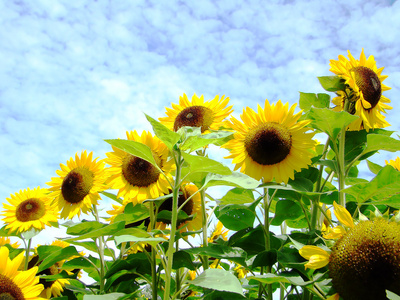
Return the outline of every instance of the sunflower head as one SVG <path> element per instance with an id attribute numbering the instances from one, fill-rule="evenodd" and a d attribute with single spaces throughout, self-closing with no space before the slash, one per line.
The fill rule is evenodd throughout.
<path id="1" fill-rule="evenodd" d="M 390 160 L 390 161 L 385 160 L 386 165 L 390 165 L 396 169 L 398 171 L 400 171 L 400 157 L 398 157 L 394 160 Z"/>
<path id="2" fill-rule="evenodd" d="M 88 213 L 91 209 L 92 205 L 97 205 L 100 198 L 99 192 L 100 192 L 108 188 L 105 184 L 107 174 L 104 168 L 104 164 L 103 160 L 92 159 L 93 154 L 91 151 L 88 155 L 86 151 L 82 151 L 80 158 L 77 153 L 74 160 L 72 157 L 67 163 L 67 165 L 60 164 L 61 170 L 55 171 L 59 177 L 53 177 L 48 184 L 52 187 L 48 189 L 52 191 L 51 196 L 55 198 L 59 208 L 61 211 L 61 217 L 71 219 L 76 215 L 80 216 L 81 212 Z"/>
<path id="3" fill-rule="evenodd" d="M 11 231 L 23 232 L 33 228 L 40 230 L 44 229 L 46 225 L 50 227 L 52 222 L 57 222 L 59 214 L 56 206 L 52 203 L 52 199 L 49 195 L 49 190 L 38 187 L 32 190 L 28 188 L 28 189 L 16 193 L 6 200 L 12 205 L 3 202 L 3 206 L 5 210 L 2 214 L 4 216 L 3 221 L 8 225 L 5 227 Z"/>
<path id="4" fill-rule="evenodd" d="M 345 299 L 386 299 L 386 289 L 398 294 L 400 293 L 400 225 L 395 222 L 390 222 L 382 218 L 377 218 L 371 221 L 363 221 L 356 225 L 341 238 L 336 243 L 332 250 L 329 260 L 329 274 L 332 279 L 332 283 L 337 292 Z"/>
<path id="5" fill-rule="evenodd" d="M 143 131 L 140 136 L 136 131 L 126 132 L 128 140 L 139 142 L 147 146 L 151 149 L 153 157 L 158 167 L 158 168 L 147 161 L 128 153 L 113 146 L 113 152 L 106 153 L 107 157 L 106 162 L 111 166 L 108 170 L 110 177 L 108 181 L 112 189 L 118 189 L 117 197 L 124 197 L 124 204 L 129 202 L 140 203 L 147 199 L 154 199 L 168 193 L 169 181 L 167 180 L 172 180 L 171 172 L 173 171 L 175 166 L 172 160 L 168 160 L 169 152 L 167 146 L 149 132 Z M 163 175 L 160 170 L 164 173 Z"/>
<path id="6" fill-rule="evenodd" d="M 184 93 L 179 100 L 179 104 L 172 104 L 172 109 L 166 108 L 166 113 L 168 117 L 159 118 L 160 122 L 172 130 L 176 131 L 185 126 L 197 127 L 201 127 L 201 132 L 203 133 L 211 129 L 216 130 L 223 126 L 224 120 L 232 111 L 232 106 L 227 107 L 229 99 L 224 96 L 220 98 L 217 94 L 214 99 L 205 102 L 203 95 L 199 97 L 195 94 L 194 94 L 190 102 L 187 96 Z"/>
<path id="7" fill-rule="evenodd" d="M 240 168 L 240 171 L 258 180 L 263 179 L 264 182 L 268 182 L 274 179 L 278 182 L 288 182 L 289 178 L 294 178 L 294 172 L 299 171 L 303 168 L 307 168 L 311 161 L 313 154 L 309 149 L 313 149 L 316 144 L 312 139 L 314 133 L 306 132 L 309 130 L 304 126 L 308 125 L 309 121 L 299 121 L 302 112 L 294 114 L 295 104 L 290 109 L 287 102 L 284 106 L 280 100 L 275 104 L 270 104 L 266 99 L 264 109 L 259 106 L 257 112 L 247 107 L 241 116 L 242 122 L 232 117 L 230 120 L 230 127 L 235 131 L 234 138 L 222 146 L 230 150 L 230 154 L 227 158 L 232 158 L 235 164 L 235 170 Z"/>
<path id="8" fill-rule="evenodd" d="M 385 117 L 381 113 L 392 108 L 386 103 L 391 103 L 389 99 L 382 95 L 382 92 L 391 89 L 382 83 L 388 76 L 381 75 L 383 68 L 377 68 L 375 60 L 372 55 L 367 59 L 362 49 L 359 60 L 356 60 L 348 50 L 348 59 L 341 55 L 338 61 L 330 60 L 331 71 L 344 80 L 346 87 L 345 91 L 337 91 L 338 96 L 331 101 L 336 105 L 335 110 L 340 111 L 345 109 L 345 103 L 348 102 L 347 111 L 352 114 L 359 116 L 359 119 L 350 124 L 349 130 L 353 130 L 381 128 L 391 125 L 385 121 Z"/>

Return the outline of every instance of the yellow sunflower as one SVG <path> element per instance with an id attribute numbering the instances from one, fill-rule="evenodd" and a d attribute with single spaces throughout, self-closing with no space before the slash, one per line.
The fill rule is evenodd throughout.
<path id="1" fill-rule="evenodd" d="M 37 266 L 26 271 L 17 271 L 24 258 L 24 253 L 21 253 L 12 260 L 9 257 L 9 251 L 7 247 L 0 247 L 0 299 L 30 300 L 38 300 L 42 299 L 39 296 L 43 289 L 43 285 L 39 283 L 39 279 L 36 275 L 38 268 Z"/>
<path id="2" fill-rule="evenodd" d="M 179 104 L 171 103 L 172 109 L 166 107 L 166 113 L 168 117 L 159 118 L 159 121 L 172 130 L 176 131 L 183 126 L 201 127 L 201 132 L 203 133 L 209 130 L 217 130 L 221 127 L 223 127 L 224 119 L 232 113 L 232 106 L 227 106 L 229 101 L 229 97 L 222 96 L 221 98 L 217 95 L 212 100 L 205 102 L 203 95 L 199 97 L 194 93 L 190 102 L 186 94 L 184 94 L 179 99 Z"/>
<path id="3" fill-rule="evenodd" d="M 341 78 L 345 80 L 346 90 L 337 92 L 338 96 L 331 100 L 336 106 L 334 110 L 339 111 L 343 111 L 346 100 L 348 100 L 350 105 L 347 112 L 360 117 L 349 125 L 349 130 L 372 129 L 390 126 L 381 113 L 386 113 L 385 109 L 393 109 L 386 103 L 390 103 L 389 99 L 382 95 L 382 92 L 391 89 L 382 83 L 388 76 L 381 74 L 384 68 L 382 67 L 378 69 L 374 58 L 372 55 L 367 59 L 362 49 L 359 60 L 356 60 L 348 50 L 348 59 L 341 55 L 339 56 L 339 60 L 330 60 L 331 71 Z"/>
<path id="4" fill-rule="evenodd" d="M 140 203 L 147 199 L 153 199 L 168 193 L 169 181 L 172 182 L 172 177 L 170 172 L 173 171 L 175 166 L 172 160 L 168 160 L 169 152 L 167 146 L 149 132 L 143 131 L 140 137 L 136 131 L 126 132 L 128 140 L 136 141 L 148 146 L 151 150 L 154 158 L 159 168 L 163 171 L 164 175 L 150 163 L 140 158 L 130 154 L 113 146 L 113 152 L 106 153 L 107 157 L 106 161 L 110 166 L 109 171 L 110 177 L 108 182 L 112 189 L 118 189 L 117 197 L 124 197 L 124 203 L 131 202 Z"/>
<path id="5" fill-rule="evenodd" d="M 355 226 L 348 211 L 342 206 L 335 204 L 335 213 L 340 223 L 347 228 L 339 238 L 331 249 L 327 250 L 317 246 L 306 245 L 299 250 L 300 255 L 309 260 L 305 265 L 305 268 L 316 269 L 328 266 L 329 271 L 329 275 L 332 279 L 332 285 L 339 294 L 332 295 L 330 299 L 338 299 L 339 295 L 345 299 L 363 299 L 367 300 L 378 299 L 386 299 L 386 289 L 398 294 L 400 293 L 400 224 L 378 217 L 372 220 L 361 221 Z"/>
<path id="6" fill-rule="evenodd" d="M 14 248 L 17 248 L 21 245 L 17 242 L 16 242 L 12 244 L 11 245 L 11 241 L 9 237 L 4 237 L 0 236 L 0 246 L 3 246 L 7 244 Z"/>
<path id="7" fill-rule="evenodd" d="M 7 224 L 6 228 L 12 232 L 17 231 L 17 233 L 28 231 L 32 228 L 39 230 L 44 229 L 46 225 L 50 227 L 52 222 L 57 222 L 59 215 L 56 205 L 52 204 L 52 198 L 49 194 L 49 190 L 38 187 L 34 189 L 27 189 L 14 194 L 10 198 L 6 198 L 11 205 L 3 203 L 4 210 L 1 216 L 4 216 L 3 221 Z"/>
<path id="8" fill-rule="evenodd" d="M 218 221 L 211 235 L 208 239 L 208 242 L 211 243 L 215 242 L 218 238 L 222 238 L 222 240 L 227 241 L 228 237 L 227 237 L 229 230 L 225 229 L 224 230 L 223 224 L 219 221 Z"/>
<path id="9" fill-rule="evenodd" d="M 311 150 L 317 144 L 313 139 L 314 132 L 306 132 L 310 129 L 304 127 L 310 122 L 308 121 L 298 121 L 301 115 L 301 112 L 294 114 L 295 104 L 290 107 L 287 102 L 284 106 L 280 100 L 276 104 L 271 104 L 266 100 L 264 109 L 258 106 L 258 113 L 247 107 L 241 116 L 242 122 L 233 117 L 230 120 L 230 127 L 235 130 L 234 138 L 222 146 L 230 150 L 230 155 L 225 158 L 232 158 L 235 165 L 235 170 L 240 168 L 240 171 L 258 180 L 262 178 L 264 182 L 271 182 L 274 177 L 277 182 L 288 182 L 289 178 L 294 179 L 294 171 L 299 171 L 303 168 L 307 168 L 311 161 L 313 154 Z"/>
<path id="10" fill-rule="evenodd" d="M 181 232 L 190 231 L 188 232 L 196 231 L 202 228 L 202 224 L 201 201 L 201 196 L 199 192 L 197 187 L 193 184 L 185 184 L 181 186 L 181 193 L 178 199 L 178 207 L 183 206 L 181 210 L 189 216 L 194 215 L 194 218 L 191 220 L 183 221 L 178 224 L 178 228 L 181 228 Z M 172 211 L 172 196 L 166 199 L 159 207 L 159 212 L 163 210 L 167 210 Z M 186 202 L 185 206 L 182 204 Z M 187 200 L 190 198 L 189 202 Z"/>
<path id="11" fill-rule="evenodd" d="M 386 165 L 390 165 L 396 169 L 396 170 L 400 171 L 400 157 L 398 157 L 394 160 L 390 160 L 390 161 L 385 160 Z"/>
<path id="12" fill-rule="evenodd" d="M 61 217 L 65 219 L 67 218 L 71 219 L 78 214 L 78 218 L 82 212 L 86 214 L 90 211 L 93 205 L 97 205 L 100 198 L 99 192 L 106 190 L 108 188 L 104 181 L 107 179 L 107 174 L 104 168 L 104 164 L 103 160 L 97 161 L 97 158 L 93 160 L 93 151 L 87 154 L 86 150 L 81 152 L 81 158 L 76 153 L 75 160 L 72 157 L 67 163 L 67 165 L 60 164 L 61 170 L 57 170 L 56 172 L 59 177 L 53 177 L 49 183 L 46 183 L 52 187 L 48 189 L 52 192 L 50 196 L 54 197 L 61 212 Z"/>

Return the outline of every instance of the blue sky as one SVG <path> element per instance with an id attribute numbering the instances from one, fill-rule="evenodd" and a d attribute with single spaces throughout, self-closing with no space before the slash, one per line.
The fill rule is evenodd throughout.
<path id="1" fill-rule="evenodd" d="M 374 54 L 378 67 L 385 67 L 383 74 L 389 75 L 384 84 L 393 88 L 385 94 L 395 108 L 386 116 L 392 130 L 398 130 L 400 109 L 397 104 L 400 86 L 400 58 L 398 48 L 400 37 L 400 2 L 352 0 L 272 1 L 68 1 L 43 0 L 39 1 L 2 1 L 0 3 L 1 18 L 0 35 L 0 159 L 0 202 L 21 189 L 45 186 L 58 168 L 77 152 L 83 150 L 94 151 L 94 155 L 103 158 L 110 148 L 103 140 L 113 138 L 124 138 L 126 130 L 151 129 L 144 118 L 143 111 L 155 118 L 165 116 L 165 108 L 185 93 L 189 96 L 203 94 L 208 100 L 218 94 L 229 96 L 237 115 L 246 105 L 254 108 L 266 100 L 296 103 L 300 92 L 323 92 L 316 77 L 329 75 L 329 61 L 350 50 L 357 59 L 363 47 L 367 56 Z M 394 158 L 396 154 L 384 153 L 377 161 Z"/>

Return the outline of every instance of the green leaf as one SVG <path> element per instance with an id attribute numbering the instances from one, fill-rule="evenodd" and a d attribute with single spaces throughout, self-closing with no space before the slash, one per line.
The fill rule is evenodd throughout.
<path id="1" fill-rule="evenodd" d="M 106 225 L 96 221 L 89 221 L 83 220 L 82 222 L 72 226 L 68 228 L 66 233 L 70 235 L 82 235 L 104 227 Z"/>
<path id="2" fill-rule="evenodd" d="M 196 266 L 193 263 L 193 258 L 188 252 L 184 251 L 180 250 L 182 251 L 178 251 L 173 254 L 173 264 L 172 268 L 174 269 L 178 269 L 184 267 L 191 270 L 196 270 Z"/>
<path id="3" fill-rule="evenodd" d="M 240 300 L 249 299 L 242 295 L 235 293 L 224 291 L 217 291 L 215 290 L 210 293 L 208 293 L 205 295 L 204 296 L 204 300 L 227 300 L 225 299 L 234 300 Z M 192 299 L 191 297 L 187 299 Z"/>
<path id="4" fill-rule="evenodd" d="M 258 254 L 253 261 L 252 268 L 267 266 L 271 266 L 277 262 L 277 252 L 274 248 L 274 250 L 264 251 Z"/>
<path id="5" fill-rule="evenodd" d="M 119 298 L 124 296 L 126 294 L 120 293 L 109 293 L 111 294 L 97 295 L 85 295 L 83 296 L 83 300 L 115 300 L 119 299 Z"/>
<path id="6" fill-rule="evenodd" d="M 159 237 L 150 237 L 146 238 L 129 235 L 123 235 L 119 236 L 115 236 L 115 240 L 117 245 L 118 245 L 125 242 L 144 242 L 153 246 L 155 246 L 158 244 L 167 241 L 163 238 Z"/>
<path id="7" fill-rule="evenodd" d="M 222 222 L 224 226 L 228 229 L 237 231 L 248 227 L 252 227 L 254 223 L 255 217 L 255 212 L 246 207 L 241 205 L 233 204 L 227 204 L 229 205 L 220 206 L 215 210 L 215 214 L 218 219 Z"/>
<path id="8" fill-rule="evenodd" d="M 310 126 L 316 129 L 320 130 L 324 132 L 334 141 L 336 140 L 342 128 L 347 126 L 354 121 L 358 119 L 358 117 L 343 111 L 341 112 L 336 112 L 327 108 L 311 108 L 309 113 L 307 115 L 308 119 L 312 120 Z"/>
<path id="9" fill-rule="evenodd" d="M 275 214 L 275 215 L 271 223 L 271 225 L 273 225 L 278 226 L 282 224 L 282 222 L 288 219 L 293 220 L 297 219 L 303 215 L 303 212 L 301 206 L 297 203 L 293 201 L 289 200 L 280 200 L 276 203 Z"/>
<path id="10" fill-rule="evenodd" d="M 119 231 L 125 228 L 125 222 L 121 221 L 123 222 L 112 223 L 114 224 L 107 225 L 103 227 L 81 235 L 74 238 L 65 239 L 64 241 L 69 242 L 86 239 L 89 238 L 96 238 L 102 236 L 109 235 L 113 235 Z"/>
<path id="11" fill-rule="evenodd" d="M 181 150 L 192 152 L 210 144 L 213 144 L 218 146 L 222 145 L 231 139 L 233 135 L 233 132 L 229 131 L 216 131 L 208 134 L 198 135 L 188 137 L 180 147 Z"/>
<path id="12" fill-rule="evenodd" d="M 386 290 L 386 296 L 387 296 L 389 300 L 400 300 L 400 296 L 388 290 Z"/>
<path id="13" fill-rule="evenodd" d="M 243 294 L 241 284 L 239 280 L 232 274 L 228 271 L 220 269 L 207 269 L 196 278 L 190 282 L 191 284 L 205 288 L 214 290 L 225 291 L 241 294 Z"/>
<path id="14" fill-rule="evenodd" d="M 327 91 L 333 92 L 340 91 L 340 90 L 343 91 L 345 90 L 345 86 L 343 78 L 342 80 L 339 76 L 320 76 L 322 77 L 318 77 L 318 79 L 322 87 Z"/>
<path id="15" fill-rule="evenodd" d="M 39 234 L 41 231 L 36 229 L 33 227 L 27 231 L 22 232 L 21 235 L 25 240 L 28 240 Z"/>
<path id="16" fill-rule="evenodd" d="M 115 219 L 114 218 L 114 222 L 125 221 L 126 224 L 129 224 L 143 220 L 149 217 L 149 209 L 144 205 L 136 204 L 138 205 L 133 205 L 133 203 L 129 203 L 125 206 L 124 211 L 124 213 L 122 214 L 117 215 Z"/>
<path id="17" fill-rule="evenodd" d="M 221 205 L 230 204 L 236 204 L 251 203 L 255 201 L 254 196 L 252 190 L 245 189 L 239 188 L 235 188 L 230 190 L 219 200 Z"/>
<path id="18" fill-rule="evenodd" d="M 255 276 L 250 276 L 246 278 L 249 280 L 255 280 L 262 283 L 267 284 L 271 284 L 276 282 L 285 283 L 290 283 L 297 286 L 305 286 L 313 283 L 311 281 L 305 282 L 304 281 L 301 276 L 281 276 L 270 273 L 268 274 L 259 275 Z"/>
<path id="19" fill-rule="evenodd" d="M 379 204 L 384 205 L 388 205 L 396 208 L 400 208 L 400 172 L 393 168 L 392 166 L 388 165 L 381 169 L 377 175 L 370 182 L 364 183 L 360 183 L 353 186 L 344 190 L 345 193 L 355 197 L 348 200 L 357 202 L 361 204 L 367 202 L 368 200 L 368 204 L 378 205 Z"/>
<path id="20" fill-rule="evenodd" d="M 73 256 L 80 256 L 80 254 L 79 254 L 74 246 L 67 246 L 69 247 L 62 248 L 47 255 L 45 259 L 43 260 L 39 266 L 38 273 L 48 268 L 53 265 L 57 262 L 68 259 L 69 258 Z M 41 256 L 38 247 L 39 257 L 43 257 L 43 255 Z"/>
<path id="21" fill-rule="evenodd" d="M 82 242 L 72 241 L 71 244 L 78 246 L 84 247 L 86 249 L 90 251 L 97 252 L 98 250 L 98 245 L 93 241 L 86 241 Z M 111 256 L 112 258 L 113 254 L 114 254 L 112 249 L 105 248 L 104 250 L 104 254 L 107 256 Z"/>
<path id="22" fill-rule="evenodd" d="M 383 167 L 378 164 L 375 163 L 371 161 L 367 160 L 368 167 L 371 172 L 375 174 L 377 174 Z"/>
<path id="23" fill-rule="evenodd" d="M 254 189 L 259 186 L 260 182 L 245 174 L 238 172 L 233 172 L 228 175 L 224 175 L 209 173 L 207 173 L 204 182 L 204 187 L 221 186 L 221 185 L 226 186 L 232 186 L 247 189 Z"/>
<path id="24" fill-rule="evenodd" d="M 300 94 L 299 105 L 302 110 L 307 111 L 313 106 L 313 107 L 322 108 L 329 107 L 330 103 L 330 97 L 328 94 L 322 93 L 315 94 L 313 93 L 306 93 L 300 92 Z"/>
<path id="25" fill-rule="evenodd" d="M 93 268 L 93 265 L 86 259 L 82 257 L 76 257 L 78 258 L 74 258 L 66 262 L 64 262 L 63 267 L 63 268 L 68 269 L 80 269 Z"/>
<path id="26" fill-rule="evenodd" d="M 189 164 L 190 172 L 190 173 L 201 172 L 207 172 L 224 175 L 229 175 L 233 172 L 230 169 L 219 162 L 214 160 L 207 157 L 200 156 L 188 154 L 189 153 L 182 152 L 182 156 L 187 164 Z"/>
<path id="27" fill-rule="evenodd" d="M 185 251 L 192 254 L 197 255 L 204 255 L 215 258 L 220 259 L 227 259 L 240 264 L 241 265 L 246 266 L 246 259 L 247 255 L 245 251 L 238 247 L 232 247 L 223 245 L 215 244 L 211 244 L 206 247 L 199 247 L 187 249 Z"/>
<path id="28" fill-rule="evenodd" d="M 363 154 L 370 152 L 382 150 L 393 152 L 400 151 L 400 141 L 389 136 L 381 134 L 371 134 L 367 135 L 367 147 L 364 149 Z"/>
<path id="29" fill-rule="evenodd" d="M 159 168 L 153 156 L 151 149 L 146 145 L 142 143 L 135 141 L 131 140 L 113 139 L 107 139 L 109 140 L 105 140 L 105 141 L 113 146 L 122 150 L 132 155 L 140 158 L 150 163 L 154 166 L 159 169 Z"/>
<path id="30" fill-rule="evenodd" d="M 154 119 L 146 114 L 145 115 L 147 119 L 151 124 L 154 132 L 157 137 L 168 147 L 168 149 L 172 150 L 174 146 L 180 139 L 180 135 L 177 133 L 171 130 L 164 125 Z"/>

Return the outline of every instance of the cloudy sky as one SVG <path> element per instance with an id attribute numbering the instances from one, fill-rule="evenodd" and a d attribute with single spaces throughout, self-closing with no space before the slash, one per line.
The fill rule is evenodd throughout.
<path id="1" fill-rule="evenodd" d="M 400 86 L 400 59 L 398 45 L 400 38 L 400 2 L 387 0 L 333 0 L 219 1 L 136 1 L 56 1 L 52 0 L 22 1 L 0 0 L 0 175 L 0 202 L 21 189 L 45 186 L 58 168 L 77 152 L 86 149 L 103 158 L 110 147 L 102 140 L 113 138 L 124 138 L 126 130 L 151 129 L 143 117 L 144 112 L 156 118 L 165 116 L 165 108 L 178 101 L 180 95 L 203 94 L 208 100 L 218 94 L 229 96 L 237 114 L 246 106 L 255 107 L 266 99 L 274 102 L 281 98 L 283 102 L 297 103 L 300 92 L 323 92 L 316 77 L 330 74 L 329 61 L 350 50 L 357 59 L 363 47 L 367 56 L 374 54 L 378 67 L 385 67 L 383 74 L 390 75 L 384 84 L 393 88 L 384 95 L 390 99 L 394 108 L 387 117 L 392 130 L 398 130 L 400 110 L 397 105 Z M 380 158 L 393 158 L 396 154 L 388 153 Z"/>

